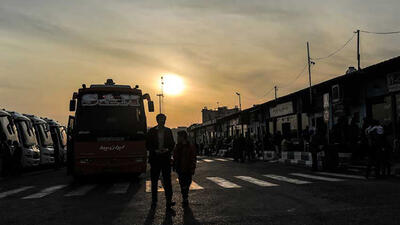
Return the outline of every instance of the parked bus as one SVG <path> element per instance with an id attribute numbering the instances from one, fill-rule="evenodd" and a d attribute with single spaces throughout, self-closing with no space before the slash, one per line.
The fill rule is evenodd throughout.
<path id="1" fill-rule="evenodd" d="M 31 120 L 27 117 L 20 114 L 16 112 L 9 112 L 12 116 L 17 128 L 19 138 L 21 145 L 21 156 L 18 162 L 22 168 L 33 167 L 38 166 L 40 162 L 40 151 L 35 132 L 35 129 L 32 124 Z"/>
<path id="2" fill-rule="evenodd" d="M 147 159 L 147 153 L 145 145 L 145 137 L 147 130 L 146 116 L 143 102 L 146 99 L 148 103 L 148 108 L 150 112 L 154 112 L 154 105 L 148 94 L 142 94 L 142 92 L 138 87 L 132 88 L 128 85 L 116 85 L 111 78 L 103 85 L 92 85 L 88 88 L 83 84 L 79 91 L 74 93 L 70 105 L 70 111 L 75 111 L 75 116 L 70 116 L 68 124 L 68 171 L 76 177 L 87 175 L 103 173 L 121 173 L 140 174 L 146 171 Z"/>
<path id="3" fill-rule="evenodd" d="M 55 162 L 57 165 L 61 165 L 66 163 L 67 155 L 67 136 L 66 127 L 63 126 L 57 122 L 51 119 L 45 118 L 45 120 L 48 124 L 50 128 L 50 131 L 52 138 L 54 146 L 54 150 Z"/>
<path id="4" fill-rule="evenodd" d="M 46 121 L 36 116 L 32 115 L 25 114 L 23 115 L 27 117 L 32 120 L 31 121 L 34 127 L 37 140 L 40 150 L 40 164 L 43 165 L 47 165 L 54 164 L 54 148 L 49 126 Z"/>
<path id="5" fill-rule="evenodd" d="M 18 133 L 14 123 L 13 119 L 10 114 L 3 110 L 0 110 L 0 177 L 11 173 L 18 172 L 16 171 L 11 171 L 17 169 L 17 160 L 21 157 L 17 157 L 20 155 L 20 145 L 18 137 Z"/>

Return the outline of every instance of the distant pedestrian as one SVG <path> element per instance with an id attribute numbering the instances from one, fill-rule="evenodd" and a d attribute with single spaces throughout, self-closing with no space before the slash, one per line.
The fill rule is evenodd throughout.
<path id="1" fill-rule="evenodd" d="M 174 168 L 178 174 L 180 187 L 181 187 L 182 201 L 182 206 L 184 207 L 188 206 L 189 202 L 188 199 L 189 189 L 192 182 L 192 176 L 194 175 L 196 166 L 196 150 L 195 146 L 190 143 L 188 139 L 186 131 L 178 131 L 178 142 L 175 148 L 173 153 L 174 163 Z"/>
<path id="2" fill-rule="evenodd" d="M 310 139 L 310 133 L 309 126 L 305 126 L 307 127 L 302 131 L 302 135 L 304 147 L 303 151 L 304 149 L 304 151 L 308 151 L 308 150 Z"/>
<path id="3" fill-rule="evenodd" d="M 245 153 L 244 160 L 248 159 L 246 160 L 251 161 L 252 161 L 254 157 L 253 158 L 254 154 L 254 143 L 252 138 L 248 135 L 247 136 L 245 140 L 245 150 L 244 155 Z"/>
<path id="4" fill-rule="evenodd" d="M 276 159 L 280 158 L 281 152 L 281 146 L 282 140 L 282 136 L 280 131 L 278 131 L 274 134 L 273 138 L 273 142 L 275 149 L 275 157 Z"/>
<path id="5" fill-rule="evenodd" d="M 324 124 L 318 124 L 315 131 L 311 137 L 310 142 L 310 149 L 312 157 L 312 170 L 317 172 L 318 168 L 318 153 L 325 150 L 327 144 L 326 137 L 326 125 Z M 327 154 L 325 154 L 325 158 L 327 158 L 328 163 L 332 168 L 333 162 L 331 162 L 332 158 Z"/>
<path id="6" fill-rule="evenodd" d="M 157 203 L 158 187 L 158 182 L 161 172 L 162 174 L 166 200 L 166 206 L 167 210 L 171 210 L 171 207 L 176 204 L 172 200 L 173 191 L 172 193 L 171 175 L 171 153 L 175 145 L 173 135 L 171 129 L 165 127 L 166 117 L 164 114 L 158 114 L 156 118 L 158 125 L 154 127 L 149 130 L 146 142 L 146 146 L 149 152 L 149 162 L 151 167 L 150 171 L 151 175 L 152 207 L 155 207 Z"/>
<path id="7" fill-rule="evenodd" d="M 375 176 L 376 178 L 380 178 L 381 174 L 381 169 L 383 156 L 384 138 L 384 130 L 377 120 L 373 120 L 371 125 L 367 128 L 365 132 L 367 136 L 368 140 L 369 147 L 368 150 L 369 150 L 368 155 L 368 162 L 366 174 L 366 178 L 368 179 L 372 168 L 373 166 L 375 170 Z"/>

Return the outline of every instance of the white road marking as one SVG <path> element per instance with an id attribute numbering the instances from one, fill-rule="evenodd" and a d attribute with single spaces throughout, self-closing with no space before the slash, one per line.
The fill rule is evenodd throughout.
<path id="1" fill-rule="evenodd" d="M 233 161 L 235 159 L 231 158 L 225 158 L 229 161 Z"/>
<path id="2" fill-rule="evenodd" d="M 213 162 L 215 160 L 207 159 L 203 159 L 204 162 Z"/>
<path id="3" fill-rule="evenodd" d="M 217 158 L 215 158 L 215 160 L 224 162 L 229 161 L 227 159 Z"/>
<path id="4" fill-rule="evenodd" d="M 85 185 L 83 186 L 82 186 L 64 195 L 65 197 L 69 197 L 82 196 L 84 195 L 96 187 L 96 185 Z"/>
<path id="5" fill-rule="evenodd" d="M 332 176 L 340 177 L 345 178 L 360 179 L 364 180 L 367 179 L 363 176 L 352 175 L 344 174 L 335 173 L 321 172 L 317 172 L 317 174 Z"/>
<path id="6" fill-rule="evenodd" d="M 291 175 L 303 177 L 313 179 L 326 181 L 330 181 L 334 182 L 339 181 L 345 181 L 342 179 L 333 178 L 318 176 L 313 175 L 298 173 L 291 173 Z"/>
<path id="7" fill-rule="evenodd" d="M 127 192 L 129 188 L 130 184 L 129 182 L 125 182 L 123 183 L 118 183 L 114 184 L 108 192 L 110 194 L 123 194 L 127 193 Z"/>
<path id="8" fill-rule="evenodd" d="M 282 176 L 272 174 L 268 174 L 266 175 L 262 175 L 264 176 L 272 179 L 286 182 L 296 184 L 307 184 L 312 182 L 301 180 L 295 179 Z"/>
<path id="9" fill-rule="evenodd" d="M 0 193 L 0 199 L 3 198 L 4 198 L 8 196 L 22 192 L 29 189 L 34 188 L 34 186 L 26 186 L 24 187 L 23 187 L 16 189 L 11 190 Z"/>
<path id="10" fill-rule="evenodd" d="M 150 193 L 151 191 L 151 181 L 147 180 L 149 181 L 146 181 L 146 192 Z M 158 182 L 158 192 L 164 192 L 164 189 L 160 180 Z"/>
<path id="11" fill-rule="evenodd" d="M 257 179 L 252 177 L 246 176 L 234 176 L 237 178 L 251 183 L 255 184 L 259 186 L 266 187 L 275 186 L 279 186 L 279 185 L 265 181 Z"/>
<path id="12" fill-rule="evenodd" d="M 51 187 L 47 188 L 46 188 L 37 193 L 30 195 L 27 196 L 22 198 L 23 199 L 35 199 L 44 197 L 53 193 L 59 190 L 60 189 L 64 188 L 68 185 L 58 185 L 54 186 Z"/>
<path id="13" fill-rule="evenodd" d="M 218 185 L 225 188 L 240 188 L 242 187 L 236 184 L 219 177 L 207 177 L 207 179 L 212 181 Z"/>
<path id="14" fill-rule="evenodd" d="M 204 188 L 196 183 L 197 182 L 192 181 L 191 185 L 189 189 L 192 190 L 200 190 L 204 189 Z M 179 184 L 179 179 L 178 178 L 176 179 Z"/>

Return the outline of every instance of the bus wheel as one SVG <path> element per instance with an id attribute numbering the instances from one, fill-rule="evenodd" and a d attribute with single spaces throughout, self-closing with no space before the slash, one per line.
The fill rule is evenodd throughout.
<path id="1" fill-rule="evenodd" d="M 5 168 L 4 164 L 4 160 L 2 156 L 0 156 L 0 177 L 5 176 L 5 169 L 3 168 Z"/>

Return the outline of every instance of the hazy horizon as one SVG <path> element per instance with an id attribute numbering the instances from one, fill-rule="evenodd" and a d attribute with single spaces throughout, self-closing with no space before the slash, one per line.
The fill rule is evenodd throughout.
<path id="1" fill-rule="evenodd" d="M 325 56 L 339 48 L 352 37 L 356 29 L 381 32 L 400 30 L 397 16 L 400 9 L 399 1 L 332 1 L 326 2 L 314 1 L 220 1 L 216 0 L 194 1 L 98 1 L 73 1 L 45 0 L 33 1 L 3 0 L 0 5 L 0 108 L 52 118 L 65 124 L 69 115 L 68 106 L 73 93 L 84 83 L 88 85 L 102 83 L 109 77 L 119 84 L 139 85 L 143 92 L 150 94 L 155 103 L 155 113 L 147 114 L 148 126 L 153 126 L 158 109 L 159 78 L 165 74 L 176 74 L 183 79 L 185 87 L 180 95 L 166 96 L 164 101 L 168 127 L 187 126 L 201 121 L 201 111 L 203 107 L 216 108 L 217 104 L 231 108 L 239 104 L 235 92 L 242 94 L 242 109 L 273 99 L 273 91 L 263 97 L 273 86 L 278 85 L 278 97 L 308 86 L 308 78 L 305 71 L 299 80 L 293 81 L 306 65 L 306 42 L 310 41 L 312 58 Z M 400 35 L 377 35 L 361 33 L 361 66 L 365 67 L 400 55 Z M 355 37 L 345 48 L 336 55 L 325 60 L 318 60 L 312 69 L 313 84 L 344 74 L 349 66 L 357 66 Z"/>

